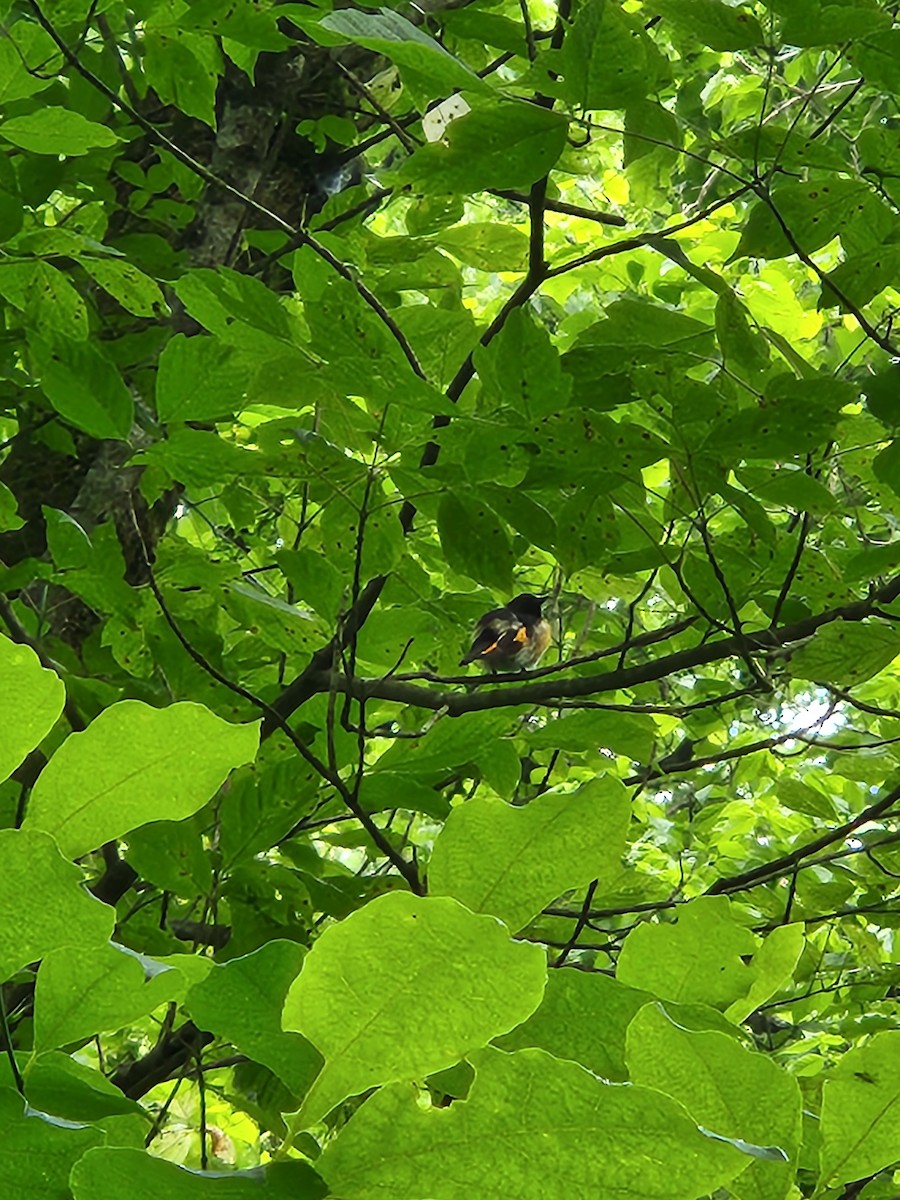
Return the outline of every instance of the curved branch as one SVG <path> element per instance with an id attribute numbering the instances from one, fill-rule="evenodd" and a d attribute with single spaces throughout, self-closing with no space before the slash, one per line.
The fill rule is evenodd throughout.
<path id="1" fill-rule="evenodd" d="M 889 604 L 900 595 L 899 576 L 880 589 L 873 590 L 869 598 L 836 608 L 781 628 L 756 630 L 711 641 L 638 665 L 580 677 L 523 682 L 521 675 L 494 676 L 489 682 L 493 685 L 464 693 L 429 688 L 392 678 L 362 679 L 324 670 L 308 679 L 309 695 L 336 690 L 360 699 L 376 698 L 431 710 L 445 709 L 449 716 L 458 717 L 467 713 L 527 705 L 556 705 L 560 700 L 582 698 L 658 681 L 668 676 L 733 657 L 742 657 L 748 647 L 757 652 L 772 651 L 810 638 L 819 628 L 838 620 L 861 621 L 873 615 L 879 604 Z M 448 685 L 471 681 L 453 679 L 445 681 Z"/>

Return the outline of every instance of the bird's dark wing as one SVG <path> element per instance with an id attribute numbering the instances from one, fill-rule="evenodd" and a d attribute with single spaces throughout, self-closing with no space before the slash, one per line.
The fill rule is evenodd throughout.
<path id="1" fill-rule="evenodd" d="M 487 613 L 479 620 L 471 648 L 461 661 L 459 665 L 466 665 L 471 662 L 480 660 L 485 662 L 500 661 L 513 657 L 527 637 L 525 626 L 511 610 L 503 608 Z"/>

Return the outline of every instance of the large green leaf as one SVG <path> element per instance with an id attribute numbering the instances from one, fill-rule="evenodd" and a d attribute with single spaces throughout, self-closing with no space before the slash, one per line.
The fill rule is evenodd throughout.
<path id="1" fill-rule="evenodd" d="M 742 1200 L 784 1200 L 791 1187 L 801 1136 L 801 1092 L 796 1080 L 770 1058 L 743 1048 L 735 1039 L 717 1031 L 691 1031 L 680 1026 L 661 1005 L 651 1004 L 642 1008 L 628 1027 L 626 1056 L 632 1082 L 659 1090 L 682 1103 L 699 1125 L 721 1135 L 771 1149 L 771 1153 L 750 1163 L 733 1187 Z"/>
<path id="2" fill-rule="evenodd" d="M 493 913 L 515 931 L 524 926 L 557 896 L 599 877 L 605 887 L 619 871 L 631 814 L 630 794 L 616 778 L 603 777 L 587 783 L 574 793 L 546 793 L 520 809 L 494 799 L 475 799 L 453 810 L 435 844 L 429 869 L 430 893 L 452 896 L 476 912 Z"/>
<path id="3" fill-rule="evenodd" d="M 317 1121 L 343 1099 L 378 1084 L 420 1077 L 447 1067 L 525 1019 L 539 1004 L 547 976 L 540 947 L 512 942 L 503 926 L 492 917 L 472 914 L 454 900 L 443 898 L 422 899 L 397 891 L 373 901 L 323 933 L 304 962 L 303 970 L 288 992 L 284 1010 L 284 1027 L 301 1031 L 325 1055 L 325 1065 L 300 1109 L 299 1122 L 305 1126 Z"/>
<path id="4" fill-rule="evenodd" d="M 36 338 L 31 343 L 35 368 L 43 391 L 52 405 L 66 421 L 96 438 L 126 439 L 131 430 L 134 408 L 132 397 L 113 363 L 88 342 L 58 341 L 51 345 Z"/>
<path id="5" fill-rule="evenodd" d="M 526 188 L 551 170 L 565 147 L 567 125 L 562 116 L 547 109 L 516 102 L 504 101 L 488 106 L 476 106 L 468 114 L 451 122 L 442 141 L 419 148 L 401 169 L 400 180 L 426 193 L 464 192 L 486 188 Z"/>
<path id="6" fill-rule="evenodd" d="M 573 1198 L 601 1195 L 609 1200 L 631 1200 L 636 1194 L 649 1200 L 687 1200 L 708 1195 L 734 1178 L 747 1161 L 735 1148 L 704 1136 L 679 1104 L 653 1089 L 604 1083 L 582 1067 L 534 1049 L 507 1055 L 488 1049 L 471 1056 L 477 1075 L 468 1099 L 445 1109 L 423 1109 L 408 1084 L 386 1088 L 368 1101 L 324 1154 L 320 1169 L 334 1192 L 365 1200 L 390 1196 L 427 1196 L 436 1200 L 468 1200 L 473 1195 L 489 1195 L 500 1187 L 508 1200 L 544 1200 L 549 1180 L 565 1180 L 565 1194 Z"/>
<path id="7" fill-rule="evenodd" d="M 183 999 L 188 987 L 180 972 L 111 943 L 94 949 L 88 956 L 82 947 L 66 947 L 51 951 L 41 964 L 35 991 L 34 1050 L 39 1053 L 104 1031 L 116 1030 L 136 1021 L 167 1001 Z"/>
<path id="8" fill-rule="evenodd" d="M 208 420 L 233 413 L 240 408 L 249 375 L 247 368 L 239 360 L 234 348 L 213 337 L 190 337 L 176 335 L 167 345 L 160 357 L 156 383 L 156 404 L 159 417 L 164 421 Z"/>
<path id="9" fill-rule="evenodd" d="M 842 687 L 851 687 L 875 676 L 892 662 L 900 652 L 900 634 L 887 624 L 838 622 L 825 626 L 791 656 L 790 671 L 795 678 L 815 681 L 822 684 L 832 683 Z"/>
<path id="10" fill-rule="evenodd" d="M 61 714 L 65 700 L 65 689 L 58 675 L 53 671 L 42 666 L 35 652 L 29 647 L 0 636 L 0 726 L 3 730 L 3 738 L 0 744 L 0 780 L 5 779 L 50 731 Z"/>
<path id="11" fill-rule="evenodd" d="M 303 948 L 293 942 L 274 939 L 253 953 L 213 968 L 204 980 L 191 989 L 185 1005 L 200 1028 L 211 1030 L 278 1075 L 293 1094 L 302 1098 L 322 1065 L 322 1059 L 311 1043 L 297 1033 L 283 1030 L 281 1020 L 285 998 L 301 967 L 304 955 Z"/>
<path id="12" fill-rule="evenodd" d="M 885 1031 L 876 1034 L 867 1044 L 851 1049 L 842 1055 L 835 1066 L 825 1077 L 822 1100 L 820 1165 L 822 1185 L 834 1187 L 874 1174 L 896 1162 L 896 1149 L 900 1132 L 900 1031 Z"/>
<path id="13" fill-rule="evenodd" d="M 0 1120 L 4 1133 L 4 1153 L 0 1161 L 0 1185 L 6 1195 L 24 1200 L 61 1200 L 68 1195 L 69 1172 L 84 1153 L 102 1142 L 103 1132 L 89 1125 L 65 1123 L 27 1106 L 16 1092 L 4 1087 L 0 1091 Z"/>
<path id="14" fill-rule="evenodd" d="M 732 915 L 729 902 L 726 897 L 703 897 L 679 908 L 675 920 L 665 924 L 639 926 L 627 936 L 617 963 L 616 977 L 620 982 L 682 1003 L 701 1002 L 723 1008 L 747 994 L 753 981 L 753 973 L 745 960 L 756 952 L 758 940 L 747 927 L 738 923 Z"/>
<path id="15" fill-rule="evenodd" d="M 624 985 L 607 975 L 573 969 L 558 969 L 549 972 L 546 990 L 540 1006 L 527 1020 L 495 1042 L 504 1050 L 517 1050 L 533 1046 L 542 1048 L 557 1058 L 575 1061 L 602 1078 L 615 1082 L 626 1082 L 629 1077 L 625 1058 L 626 1032 L 632 1019 L 653 998 L 650 994 Z"/>
<path id="16" fill-rule="evenodd" d="M 96 147 L 109 147 L 115 145 L 118 139 L 115 133 L 106 126 L 88 120 L 78 112 L 55 106 L 45 106 L 32 113 L 7 119 L 0 124 L 0 137 L 16 146 L 37 154 L 52 155 L 85 155 Z"/>
<path id="17" fill-rule="evenodd" d="M 85 1154 L 72 1171 L 71 1186 L 75 1200 L 94 1200 L 98 1195 L 127 1196 L 132 1200 L 217 1200 L 221 1196 L 227 1200 L 319 1200 L 327 1194 L 327 1189 L 311 1166 L 299 1161 L 285 1161 L 234 1172 L 192 1170 L 136 1149 L 120 1147 L 100 1147 Z"/>
<path id="18" fill-rule="evenodd" d="M 438 92 L 466 89 L 488 90 L 477 75 L 426 33 L 398 13 L 386 8 L 382 8 L 376 13 L 346 9 L 329 13 L 318 22 L 323 29 L 342 36 L 356 44 L 385 55 L 402 68 L 407 68 L 428 79 L 430 85 Z"/>
<path id="19" fill-rule="evenodd" d="M 763 40 L 763 32 L 758 20 L 748 7 L 738 7 L 715 0 L 656 0 L 656 8 L 666 22 L 670 22 L 678 32 L 691 42 L 699 41 L 716 51 L 740 50 L 761 44 Z"/>
<path id="20" fill-rule="evenodd" d="M 664 61 L 649 38 L 644 35 L 631 17 L 603 0 L 590 0 L 581 7 L 560 56 L 564 80 L 563 93 L 573 104 L 586 109 L 622 108 L 653 90 L 663 74 Z"/>
<path id="21" fill-rule="evenodd" d="M 114 910 L 96 900 L 83 889 L 81 871 L 63 857 L 52 838 L 45 833 L 35 830 L 0 829 L 0 859 L 5 867 L 0 874 L 0 910 L 5 915 L 0 930 L 0 979 L 6 979 L 19 969 L 59 948 L 73 946 L 85 953 L 106 943 L 111 935 L 115 917 Z"/>
<path id="22" fill-rule="evenodd" d="M 231 769 L 253 760 L 258 742 L 258 725 L 231 725 L 196 703 L 180 703 L 158 710 L 136 700 L 125 700 L 103 711 L 84 732 L 71 734 L 41 773 L 31 796 L 25 824 L 28 829 L 41 829 L 53 834 L 64 853 L 72 859 L 153 819 L 180 819 L 191 815 L 210 800 Z"/>

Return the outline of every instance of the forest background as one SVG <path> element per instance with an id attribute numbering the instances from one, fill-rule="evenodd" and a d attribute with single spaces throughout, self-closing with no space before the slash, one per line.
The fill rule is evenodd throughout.
<path id="1" fill-rule="evenodd" d="M 541 1198 L 792 1200 L 900 1196 L 900 968 L 895 945 L 900 873 L 900 333 L 900 32 L 896 5 L 878 0 L 558 0 L 457 0 L 380 9 L 259 0 L 4 0 L 0 5 L 0 1003 L 0 1192 L 29 1200 L 204 1200 Z M 530 675 L 485 677 L 457 666 L 477 616 L 523 590 L 547 595 L 555 646 Z"/>

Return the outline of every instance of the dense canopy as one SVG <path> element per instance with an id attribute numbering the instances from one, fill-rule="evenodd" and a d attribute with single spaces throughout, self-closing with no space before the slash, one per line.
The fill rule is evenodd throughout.
<path id="1" fill-rule="evenodd" d="M 900 1181 L 900 763 L 900 138 L 900 21 L 888 0 L 430 0 L 387 8 L 258 0 L 8 0 L 0 5 L 0 996 L 0 1193 L 25 1200 L 294 1200 L 331 1195 L 347 1200 L 702 1200 L 891 1200 Z M 554 642 L 534 671 L 496 674 L 461 666 L 477 618 L 523 592 L 544 596 Z"/>

